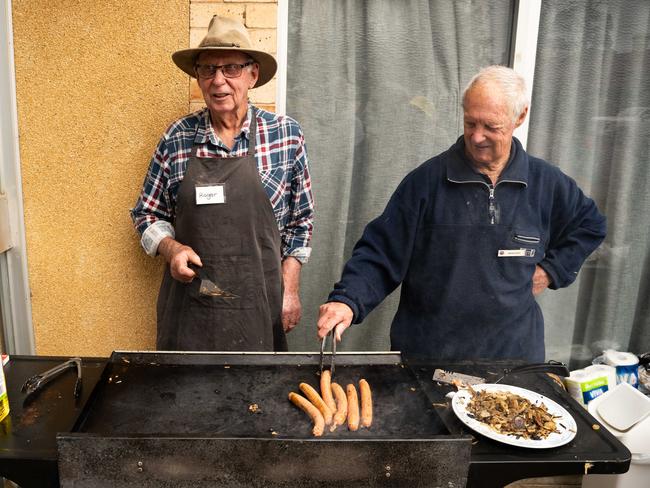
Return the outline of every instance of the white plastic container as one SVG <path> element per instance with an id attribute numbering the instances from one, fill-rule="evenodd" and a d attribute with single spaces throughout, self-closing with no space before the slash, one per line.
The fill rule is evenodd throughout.
<path id="1" fill-rule="evenodd" d="M 632 454 L 629 472 L 617 475 L 588 475 L 583 477 L 582 488 L 640 488 L 650 486 L 650 399 L 628 383 L 621 383 L 614 388 L 591 401 L 588 405 L 588 411 L 595 418 L 622 442 L 629 449 Z"/>

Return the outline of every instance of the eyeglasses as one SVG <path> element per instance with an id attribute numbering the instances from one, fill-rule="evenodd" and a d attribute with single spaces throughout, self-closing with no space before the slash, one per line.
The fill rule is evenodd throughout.
<path id="1" fill-rule="evenodd" d="M 223 65 L 201 64 L 196 64 L 195 69 L 197 76 L 201 79 L 210 79 L 216 76 L 217 71 L 220 70 L 225 78 L 236 78 L 240 76 L 243 68 L 253 64 L 253 60 L 243 64 L 227 64 Z"/>

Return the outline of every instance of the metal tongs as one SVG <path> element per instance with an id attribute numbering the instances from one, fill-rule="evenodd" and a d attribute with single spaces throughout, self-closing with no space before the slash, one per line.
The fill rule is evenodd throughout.
<path id="1" fill-rule="evenodd" d="M 21 391 L 26 393 L 25 402 L 32 398 L 36 393 L 48 383 L 64 372 L 69 368 L 76 367 L 77 373 L 77 379 L 74 387 L 73 394 L 76 399 L 81 395 L 82 381 L 82 368 L 81 370 L 82 361 L 80 357 L 75 357 L 40 374 L 34 375 L 27 379 L 22 386 Z"/>
<path id="2" fill-rule="evenodd" d="M 335 367 L 336 345 L 336 339 L 334 335 L 334 329 L 332 329 L 326 336 L 321 339 L 320 352 L 320 373 L 322 374 L 324 367 L 324 352 L 326 340 L 329 335 L 331 342 L 331 354 L 330 373 L 333 378 Z"/>

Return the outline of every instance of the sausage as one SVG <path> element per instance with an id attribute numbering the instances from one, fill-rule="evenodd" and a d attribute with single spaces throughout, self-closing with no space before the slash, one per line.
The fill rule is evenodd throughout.
<path id="1" fill-rule="evenodd" d="M 335 413 L 333 417 L 333 425 L 336 426 L 344 424 L 347 418 L 347 412 L 348 408 L 347 399 L 346 393 L 340 385 L 336 383 L 331 383 L 331 388 L 334 394 L 336 401 L 337 408 Z"/>
<path id="2" fill-rule="evenodd" d="M 356 431 L 359 426 L 359 406 L 357 392 L 355 386 L 352 384 L 348 384 L 346 388 L 347 395 L 348 409 L 348 414 L 347 418 L 348 422 L 348 429 L 352 431 Z"/>
<path id="3" fill-rule="evenodd" d="M 323 370 L 321 374 L 320 382 L 321 394 L 324 401 L 333 413 L 337 410 L 336 404 L 332 395 L 331 380 L 331 370 Z"/>
<path id="4" fill-rule="evenodd" d="M 310 402 L 305 398 L 294 392 L 290 392 L 288 396 L 289 399 L 293 404 L 301 409 L 309 415 L 314 424 L 312 431 L 313 435 L 318 437 L 322 435 L 324 431 L 325 423 L 321 412 Z"/>
<path id="5" fill-rule="evenodd" d="M 321 413 L 324 419 L 325 425 L 330 425 L 332 421 L 333 414 L 331 410 L 327 405 L 319 394 L 313 387 L 308 384 L 303 382 L 299 386 L 300 390 L 304 393 L 308 400 L 315 406 L 316 406 Z"/>
<path id="6" fill-rule="evenodd" d="M 336 413 L 337 408 L 336 403 L 332 395 L 331 380 L 331 370 L 323 370 L 321 373 L 320 383 L 321 395 L 323 400 L 330 409 L 334 415 L 335 411 Z M 339 424 L 333 421 L 330 426 L 330 431 L 334 431 Z"/>
<path id="7" fill-rule="evenodd" d="M 364 378 L 359 381 L 359 385 L 361 404 L 361 426 L 368 428 L 371 426 L 372 422 L 373 413 L 371 389 L 368 383 Z"/>

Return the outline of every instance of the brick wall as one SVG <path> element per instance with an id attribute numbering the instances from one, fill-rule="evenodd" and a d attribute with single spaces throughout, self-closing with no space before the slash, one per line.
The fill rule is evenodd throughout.
<path id="1" fill-rule="evenodd" d="M 243 22 L 247 28 L 252 41 L 255 48 L 276 55 L 277 44 L 276 37 L 277 11 L 277 0 L 250 0 L 246 1 L 228 0 L 190 0 L 190 47 L 196 47 L 205 35 L 211 18 L 215 15 L 235 18 Z M 250 99 L 255 105 L 267 110 L 275 111 L 276 80 L 275 76 L 270 82 L 249 92 Z M 189 98 L 190 112 L 204 106 L 202 95 L 196 80 L 191 78 L 189 89 Z"/>

